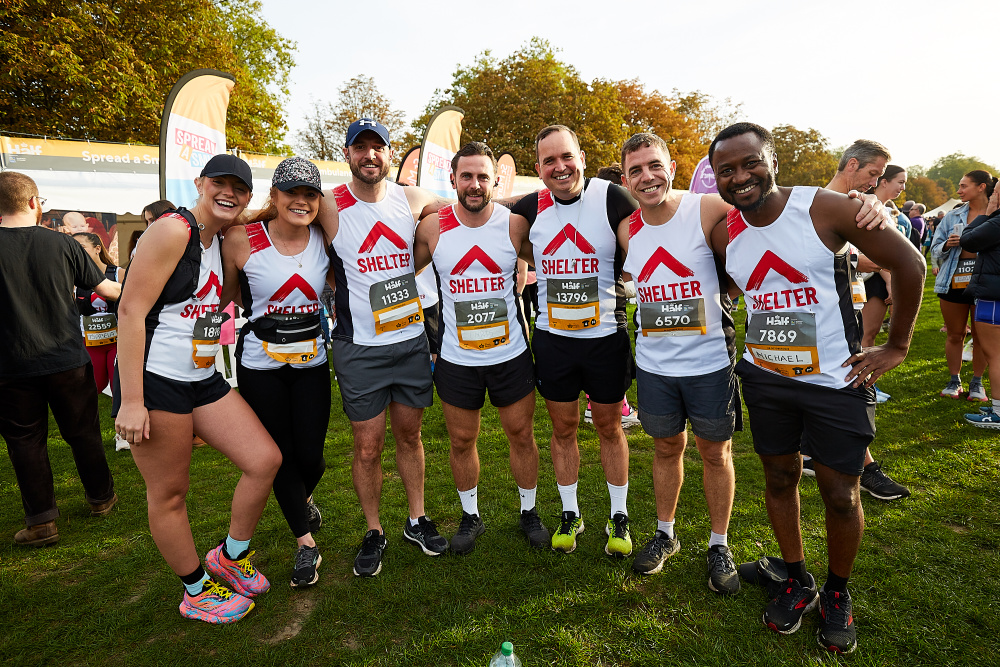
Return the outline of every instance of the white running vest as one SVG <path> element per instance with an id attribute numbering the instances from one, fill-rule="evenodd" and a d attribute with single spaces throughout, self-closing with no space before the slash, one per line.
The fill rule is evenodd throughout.
<path id="1" fill-rule="evenodd" d="M 386 345 L 412 339 L 424 333 L 423 317 L 414 270 L 412 251 L 415 223 L 402 187 L 386 181 L 386 194 L 380 202 L 370 203 L 357 199 L 346 184 L 333 189 L 339 214 L 339 230 L 331 245 L 336 285 L 335 307 L 337 318 L 332 336 L 362 345 L 375 346 Z"/>
<path id="2" fill-rule="evenodd" d="M 537 275 L 539 312 L 535 326 L 550 333 L 577 338 L 596 338 L 611 335 L 617 330 L 614 264 L 617 240 L 607 215 L 607 193 L 610 183 L 601 179 L 591 179 L 580 199 L 569 205 L 557 204 L 549 189 L 538 191 L 538 213 L 529 233 Z"/>
<path id="3" fill-rule="evenodd" d="M 850 285 L 853 271 L 847 250 L 837 255 L 828 249 L 817 234 L 809 211 L 818 187 L 794 187 L 783 211 L 774 222 L 764 227 L 750 226 L 738 210 L 732 209 L 727 220 L 730 243 L 727 252 L 727 271 L 744 293 L 748 314 L 744 359 L 763 369 L 791 378 L 833 388 L 844 388 L 849 370 L 840 366 L 854 353 L 860 351 L 861 329 L 859 312 L 853 308 Z"/>
<path id="4" fill-rule="evenodd" d="M 685 194 L 673 216 L 666 224 L 652 226 L 644 223 L 640 209 L 633 212 L 629 222 L 629 249 L 623 268 L 633 276 L 638 304 L 638 324 L 636 342 L 636 363 L 643 370 L 654 374 L 678 377 L 702 375 L 726 368 L 731 363 L 722 324 L 723 312 L 720 282 L 713 253 L 706 240 L 701 222 L 701 194 Z"/>
<path id="5" fill-rule="evenodd" d="M 433 264 L 441 284 L 441 316 L 444 329 L 440 357 L 450 362 L 465 366 L 483 366 L 499 364 L 515 358 L 527 349 L 525 334 L 520 318 L 515 294 L 517 253 L 510 240 L 510 210 L 494 203 L 494 210 L 486 224 L 477 228 L 470 228 L 461 223 L 454 212 L 454 205 L 439 210 L 440 235 L 433 254 Z"/>
<path id="6" fill-rule="evenodd" d="M 214 358 L 219 348 L 218 340 L 221 328 L 221 316 L 218 322 L 210 321 L 213 313 L 223 314 L 219 311 L 222 289 L 221 239 L 213 237 L 211 246 L 207 249 L 201 244 L 201 257 L 197 287 L 194 294 L 182 302 L 165 304 L 156 316 L 157 322 L 151 332 L 147 316 L 147 353 L 145 363 L 145 370 L 176 381 L 187 382 L 209 379 L 216 371 Z M 201 367 L 197 367 L 193 358 L 196 353 L 201 360 Z M 198 234 L 195 228 L 191 233 Z M 214 361 L 207 366 L 209 359 Z"/>
<path id="7" fill-rule="evenodd" d="M 268 314 L 310 314 L 322 311 L 319 296 L 323 290 L 330 262 L 325 250 L 322 231 L 317 225 L 310 225 L 310 238 L 302 254 L 296 256 L 301 260 L 302 268 L 294 257 L 283 255 L 277 251 L 263 222 L 256 222 L 245 227 L 250 244 L 250 254 L 239 276 L 242 295 L 248 321 L 253 322 Z M 240 351 L 240 362 L 247 368 L 257 370 L 278 369 L 285 364 L 267 355 L 260 340 L 253 331 L 247 330 Z M 286 364 L 300 369 L 322 365 L 326 360 L 326 345 L 321 337 L 315 341 L 316 357 L 304 363 Z"/>

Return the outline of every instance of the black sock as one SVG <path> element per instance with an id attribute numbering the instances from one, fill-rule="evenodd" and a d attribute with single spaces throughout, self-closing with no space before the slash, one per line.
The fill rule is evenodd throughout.
<path id="1" fill-rule="evenodd" d="M 828 592 L 838 592 L 846 594 L 847 592 L 847 588 L 848 578 L 838 576 L 828 569 L 828 578 L 823 588 Z"/>
<path id="2" fill-rule="evenodd" d="M 196 570 L 189 574 L 181 577 L 182 582 L 186 585 L 192 585 L 201 581 L 205 574 L 203 567 L 199 564 Z"/>
<path id="3" fill-rule="evenodd" d="M 807 572 L 804 560 L 796 562 L 786 562 L 787 569 L 789 578 L 793 579 L 803 586 L 807 586 L 808 579 Z"/>

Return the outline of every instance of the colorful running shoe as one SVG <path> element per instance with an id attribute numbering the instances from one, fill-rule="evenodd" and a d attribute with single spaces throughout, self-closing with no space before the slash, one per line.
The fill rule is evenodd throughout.
<path id="1" fill-rule="evenodd" d="M 560 529 L 552 536 L 551 543 L 552 549 L 566 553 L 570 553 L 576 549 L 576 536 L 584 532 L 584 524 L 582 518 L 575 513 L 570 511 L 564 511 L 561 518 Z"/>
<path id="2" fill-rule="evenodd" d="M 269 590 L 270 584 L 266 578 L 253 565 L 250 560 L 255 552 L 249 551 L 241 558 L 232 561 L 224 554 L 224 542 L 206 554 L 205 568 L 212 576 L 228 583 L 235 592 L 246 597 L 253 597 Z"/>
<path id="3" fill-rule="evenodd" d="M 981 381 L 979 382 L 970 382 L 969 391 L 966 400 L 973 402 L 986 402 L 990 400 L 987 396 Z"/>
<path id="4" fill-rule="evenodd" d="M 629 517 L 625 514 L 620 512 L 609 518 L 606 527 L 606 532 L 608 539 L 605 549 L 607 555 L 618 557 L 625 557 L 631 555 L 633 547 L 629 527 Z"/>
<path id="5" fill-rule="evenodd" d="M 979 414 L 964 414 L 966 422 L 976 427 L 990 429 L 1000 429 L 1000 414 L 996 413 L 992 406 L 985 406 L 980 408 Z"/>
<path id="6" fill-rule="evenodd" d="M 940 396 L 955 399 L 959 399 L 963 392 L 963 388 L 960 382 L 952 380 L 946 386 L 940 393 Z"/>
<path id="7" fill-rule="evenodd" d="M 179 610 L 181 615 L 188 618 L 215 624 L 225 624 L 237 621 L 246 615 L 255 605 L 254 601 L 219 584 L 210 579 L 204 582 L 202 592 L 192 597 L 186 590 Z"/>

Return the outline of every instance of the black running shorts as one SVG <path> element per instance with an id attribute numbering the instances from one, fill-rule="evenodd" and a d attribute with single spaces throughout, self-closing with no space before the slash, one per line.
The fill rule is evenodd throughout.
<path id="1" fill-rule="evenodd" d="M 158 410 L 178 414 L 191 414 L 195 408 L 214 403 L 228 394 L 231 388 L 218 370 L 208 379 L 197 381 L 179 381 L 167 378 L 148 371 L 143 371 L 143 394 L 144 404 L 147 410 Z M 117 416 L 121 403 L 119 371 L 116 363 L 113 390 L 112 418 Z"/>
<path id="2" fill-rule="evenodd" d="M 569 402 L 578 400 L 581 391 L 586 392 L 593 403 L 610 404 L 621 402 L 633 380 L 635 367 L 627 331 L 619 328 L 615 333 L 599 338 L 574 338 L 555 334 L 536 328 L 532 341 L 535 363 L 536 381 L 539 392 L 545 399 L 557 402 Z"/>
<path id="3" fill-rule="evenodd" d="M 505 407 L 513 404 L 534 392 L 535 376 L 530 351 L 526 349 L 523 353 L 511 360 L 494 365 L 469 367 L 453 363 L 439 357 L 434 370 L 434 381 L 439 396 L 442 401 L 459 408 L 470 410 L 479 410 L 484 406 L 487 389 L 491 404 L 497 407 Z"/>

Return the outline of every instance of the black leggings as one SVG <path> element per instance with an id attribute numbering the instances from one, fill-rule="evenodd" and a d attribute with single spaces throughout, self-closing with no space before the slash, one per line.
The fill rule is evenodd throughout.
<path id="1" fill-rule="evenodd" d="M 281 451 L 283 460 L 274 480 L 273 487 L 275 497 L 294 536 L 298 538 L 309 532 L 306 514 L 306 500 L 312 493 L 324 473 L 326 465 L 323 454 L 330 413 L 331 399 L 331 382 L 329 365 L 325 363 L 313 368 L 298 369 L 288 365 L 272 370 L 253 370 L 237 364 L 237 376 L 240 393 L 256 414 Z"/>

